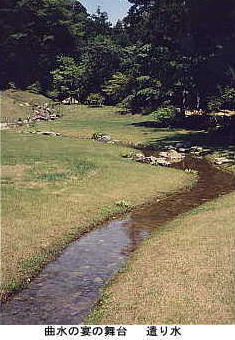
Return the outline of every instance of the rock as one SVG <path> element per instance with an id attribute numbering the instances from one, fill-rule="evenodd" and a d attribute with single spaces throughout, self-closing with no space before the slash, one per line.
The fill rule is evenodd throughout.
<path id="1" fill-rule="evenodd" d="M 167 166 L 171 165 L 171 162 L 167 161 L 166 159 L 162 157 L 163 158 L 158 158 L 156 159 L 156 163 L 162 166 Z"/>
<path id="2" fill-rule="evenodd" d="M 37 131 L 37 134 L 41 135 L 54 136 L 60 136 L 60 133 L 58 133 L 50 131 Z"/>
<path id="3" fill-rule="evenodd" d="M 175 150 L 176 148 L 172 145 L 166 145 L 162 147 L 161 148 L 161 149 L 166 150 Z"/>
<path id="4" fill-rule="evenodd" d="M 111 141 L 111 137 L 108 135 L 102 135 L 98 137 L 97 140 L 102 142 L 107 143 Z"/>
<path id="5" fill-rule="evenodd" d="M 144 162 L 145 158 L 144 154 L 140 153 L 138 153 L 134 155 L 133 158 L 135 161 L 140 162 Z"/>
<path id="6" fill-rule="evenodd" d="M 194 146 L 190 148 L 190 151 L 195 152 L 201 152 L 205 149 L 202 148 L 204 147 Z"/>
<path id="7" fill-rule="evenodd" d="M 93 139 L 100 142 L 106 143 L 111 142 L 111 137 L 108 135 L 103 134 L 99 133 L 101 134 L 94 133 L 92 137 L 92 139 Z"/>
<path id="8" fill-rule="evenodd" d="M 187 149 L 183 148 L 179 148 L 178 150 L 180 153 L 184 153 L 187 152 Z"/>
<path id="9" fill-rule="evenodd" d="M 165 151 L 159 152 L 159 156 L 165 158 L 174 160 L 175 159 L 183 159 L 185 156 L 175 150 L 168 150 L 170 151 Z"/>
<path id="10" fill-rule="evenodd" d="M 152 165 L 156 164 L 157 158 L 153 156 L 148 156 L 150 157 L 145 157 L 144 160 L 145 163 L 152 164 Z"/>
<path id="11" fill-rule="evenodd" d="M 190 153 L 191 153 L 197 156 L 202 156 L 207 154 L 211 152 L 211 150 L 209 149 L 205 149 L 202 147 L 196 146 L 194 146 L 189 149 Z"/>
<path id="12" fill-rule="evenodd" d="M 233 164 L 235 163 L 234 160 L 225 158 L 226 157 L 219 157 L 221 158 L 216 158 L 214 159 L 214 163 L 218 165 L 227 164 Z"/>
<path id="13" fill-rule="evenodd" d="M 123 154 L 122 157 L 125 158 L 133 158 L 133 154 L 129 153 L 125 153 L 127 154 Z"/>
<path id="14" fill-rule="evenodd" d="M 159 155 L 161 157 L 166 157 L 167 158 L 169 154 L 169 152 L 160 152 Z"/>
<path id="15" fill-rule="evenodd" d="M 192 153 L 195 155 L 193 156 L 201 157 L 202 155 L 200 151 L 196 151 Z"/>
<path id="16" fill-rule="evenodd" d="M 200 152 L 201 154 L 201 156 L 203 156 L 211 153 L 211 150 L 209 149 L 202 149 L 204 150 Z"/>
<path id="17" fill-rule="evenodd" d="M 48 103 L 45 103 L 41 105 L 34 105 L 31 119 L 34 121 L 39 121 L 44 120 L 42 121 L 54 120 L 58 118 L 60 118 L 59 117 L 54 109 L 55 108 L 50 107 Z"/>
<path id="18" fill-rule="evenodd" d="M 183 148 L 184 147 L 184 143 L 183 142 L 179 142 L 175 144 L 175 146 L 178 150 L 178 148 Z"/>
<path id="19" fill-rule="evenodd" d="M 94 280 L 95 283 L 103 283 L 103 279 L 99 278 L 101 277 L 96 277 Z"/>
<path id="20" fill-rule="evenodd" d="M 202 152 L 203 151 L 203 147 L 197 147 L 197 150 Z"/>
<path id="21" fill-rule="evenodd" d="M 192 146 L 191 148 L 190 146 L 190 151 L 197 151 L 198 149 L 198 147 L 196 146 Z"/>
<path id="22" fill-rule="evenodd" d="M 64 104 L 70 104 L 68 105 L 74 104 L 78 104 L 79 102 L 76 98 L 72 97 L 68 97 L 61 102 Z"/>
<path id="23" fill-rule="evenodd" d="M 9 128 L 9 127 L 8 123 L 0 123 L 0 130 L 4 130 Z"/>
<path id="24" fill-rule="evenodd" d="M 160 163 L 157 161 L 159 164 L 163 165 L 164 162 L 167 165 L 178 162 L 180 162 L 185 156 L 184 154 L 180 153 L 173 149 L 166 152 L 161 152 L 159 153 L 160 159 L 159 157 Z M 164 160 L 166 161 L 163 161 Z"/>
<path id="25" fill-rule="evenodd" d="M 175 150 L 172 150 L 168 152 L 168 154 L 167 158 L 169 158 L 171 160 L 181 160 L 186 156 L 184 155 L 183 155 Z"/>
<path id="26" fill-rule="evenodd" d="M 159 155 L 161 157 L 147 156 L 147 157 L 143 154 L 142 153 L 138 153 L 132 156 L 132 159 L 138 162 L 145 163 L 153 165 L 157 165 L 168 166 L 174 163 L 179 162 L 185 157 L 185 155 L 180 153 L 175 150 L 172 149 L 166 152 L 160 152 Z"/>

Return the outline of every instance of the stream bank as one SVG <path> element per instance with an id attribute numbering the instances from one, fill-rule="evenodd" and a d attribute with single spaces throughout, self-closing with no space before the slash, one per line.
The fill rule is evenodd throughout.
<path id="1" fill-rule="evenodd" d="M 177 168 L 185 170 L 190 169 L 198 172 L 198 181 L 193 187 L 174 194 L 158 202 L 154 202 L 141 209 L 135 210 L 123 219 L 116 220 L 82 237 L 77 241 L 68 246 L 60 257 L 46 266 L 40 275 L 24 290 L 17 295 L 13 299 L 2 306 L 1 316 L 3 324 L 77 324 L 83 322 L 98 300 L 102 289 L 112 277 L 123 265 L 132 251 L 142 240 L 148 237 L 154 229 L 170 221 L 177 216 L 199 206 L 204 202 L 230 192 L 235 189 L 234 178 L 232 174 L 218 170 L 205 160 L 187 156 L 179 163 L 173 165 Z M 145 152 L 147 154 L 155 155 L 153 151 Z"/>

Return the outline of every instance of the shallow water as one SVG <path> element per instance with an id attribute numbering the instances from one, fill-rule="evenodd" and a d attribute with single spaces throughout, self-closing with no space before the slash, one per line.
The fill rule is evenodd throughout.
<path id="1" fill-rule="evenodd" d="M 99 298 L 102 288 L 123 265 L 131 252 L 141 240 L 149 236 L 150 232 L 181 214 L 198 206 L 206 201 L 232 191 L 235 187 L 234 178 L 232 174 L 220 171 L 204 160 L 187 157 L 183 161 L 173 167 L 184 169 L 192 169 L 198 171 L 199 179 L 193 187 L 171 195 L 159 202 L 155 201 L 141 209 L 137 209 L 124 219 L 110 222 L 87 234 L 67 247 L 58 259 L 48 264 L 37 278 L 26 288 L 1 307 L 1 324 L 81 324 Z"/>

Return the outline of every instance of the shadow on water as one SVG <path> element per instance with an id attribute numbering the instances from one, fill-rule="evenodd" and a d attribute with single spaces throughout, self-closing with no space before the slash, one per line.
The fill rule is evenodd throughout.
<path id="1" fill-rule="evenodd" d="M 2 306 L 1 316 L 2 324 L 81 324 L 99 298 L 102 288 L 123 265 L 131 252 L 141 240 L 145 239 L 157 227 L 170 221 L 178 215 L 197 207 L 206 201 L 235 190 L 234 178 L 232 174 L 218 170 L 203 159 L 194 159 L 188 156 L 174 167 L 184 169 L 192 169 L 198 171 L 199 179 L 193 187 L 174 194 L 158 202 L 153 202 L 147 206 L 137 209 L 124 219 L 111 222 L 89 233 L 67 247 L 61 256 L 55 261 L 49 263 L 38 277 L 28 287 Z M 152 151 L 146 152 L 155 155 Z"/>

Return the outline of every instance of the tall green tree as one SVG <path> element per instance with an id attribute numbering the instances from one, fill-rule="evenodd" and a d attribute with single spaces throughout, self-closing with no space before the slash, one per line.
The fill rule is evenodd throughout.
<path id="1" fill-rule="evenodd" d="M 79 97 L 82 92 L 82 79 L 84 75 L 84 69 L 76 63 L 76 61 L 71 57 L 61 56 L 57 58 L 57 67 L 55 70 L 51 71 L 52 81 L 53 86 L 52 87 L 51 95 L 62 100 L 69 96 L 79 99 Z"/>
<path id="2" fill-rule="evenodd" d="M 56 59 L 56 56 L 60 54 L 66 54 L 70 55 L 78 51 L 80 47 L 84 45 L 84 26 L 86 25 L 87 15 L 85 8 L 78 2 L 74 0 L 43 0 L 39 1 L 29 0 L 4 1 L 1 2 L 0 13 L 2 31 L 1 38 L 1 82 L 3 87 L 9 81 L 15 82 L 17 87 L 25 87 L 34 82 L 39 80 L 47 87 L 49 71 L 52 67 Z"/>

